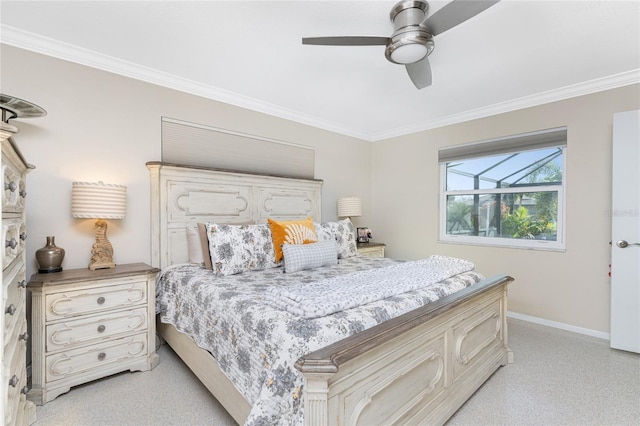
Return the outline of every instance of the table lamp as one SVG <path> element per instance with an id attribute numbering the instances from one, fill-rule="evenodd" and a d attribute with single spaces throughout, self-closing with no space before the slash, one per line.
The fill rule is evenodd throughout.
<path id="1" fill-rule="evenodd" d="M 124 219 L 126 210 L 126 186 L 110 184 L 106 184 L 100 181 L 96 183 L 84 182 L 72 182 L 72 217 L 77 218 L 99 219 L 95 222 L 96 239 L 91 251 L 91 260 L 89 266 L 90 270 L 113 268 L 117 265 L 113 261 L 113 248 L 106 235 L 107 227 L 106 219 Z"/>
<path id="2" fill-rule="evenodd" d="M 338 199 L 337 204 L 337 213 L 338 217 L 345 217 L 349 218 L 362 216 L 362 212 L 361 199 L 358 197 L 351 197 L 343 197 Z"/>

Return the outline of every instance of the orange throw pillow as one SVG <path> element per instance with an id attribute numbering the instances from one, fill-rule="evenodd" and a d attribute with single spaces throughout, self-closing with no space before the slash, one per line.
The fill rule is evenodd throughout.
<path id="1" fill-rule="evenodd" d="M 309 244 L 317 241 L 317 237 L 312 217 L 301 220 L 285 221 L 276 221 L 268 218 L 268 223 L 271 230 L 274 247 L 276 263 L 281 261 L 283 257 L 282 248 L 282 244 Z"/>

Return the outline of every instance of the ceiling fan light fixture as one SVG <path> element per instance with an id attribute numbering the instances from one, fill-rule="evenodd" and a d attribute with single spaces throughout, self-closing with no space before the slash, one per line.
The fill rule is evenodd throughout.
<path id="1" fill-rule="evenodd" d="M 392 38 L 392 42 L 388 44 L 385 53 L 386 58 L 393 63 L 402 64 L 411 64 L 419 61 L 432 52 L 434 47 L 434 43 L 431 36 L 423 30 L 419 30 L 412 33 L 407 32 Z"/>
<path id="2" fill-rule="evenodd" d="M 426 46 L 422 44 L 416 43 L 410 43 L 408 44 L 404 44 L 399 46 L 390 52 L 390 57 L 393 62 L 400 64 L 408 64 L 416 62 L 427 56 L 428 50 Z"/>

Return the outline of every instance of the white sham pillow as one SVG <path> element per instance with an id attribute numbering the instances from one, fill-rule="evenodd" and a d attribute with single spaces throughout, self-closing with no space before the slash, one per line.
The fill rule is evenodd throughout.
<path id="1" fill-rule="evenodd" d="M 186 228 L 187 237 L 188 241 L 188 249 L 189 263 L 196 264 L 204 264 L 204 259 L 200 234 L 198 227 L 195 225 L 189 224 Z"/>

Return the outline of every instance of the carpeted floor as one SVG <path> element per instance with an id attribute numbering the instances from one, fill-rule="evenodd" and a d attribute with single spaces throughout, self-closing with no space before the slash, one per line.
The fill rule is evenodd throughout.
<path id="1" fill-rule="evenodd" d="M 611 349 L 606 341 L 509 318 L 509 343 L 514 353 L 515 363 L 499 369 L 466 403 L 449 421 L 446 425 L 640 425 L 640 355 Z M 93 425 L 235 425 L 233 420 L 167 346 L 162 346 L 159 351 L 161 362 L 153 371 L 140 373 L 122 373 L 78 387 L 37 409 L 37 425 Z"/>

